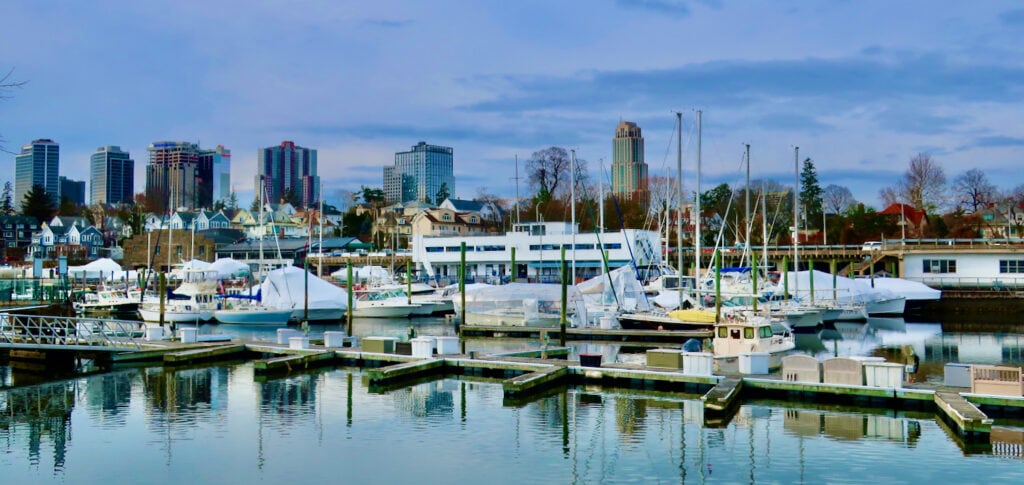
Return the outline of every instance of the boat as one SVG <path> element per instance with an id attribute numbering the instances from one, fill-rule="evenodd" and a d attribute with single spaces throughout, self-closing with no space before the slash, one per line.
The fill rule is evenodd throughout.
<path id="1" fill-rule="evenodd" d="M 114 289 L 104 289 L 102 290 L 82 295 L 82 301 L 77 301 L 73 302 L 73 306 L 76 312 L 80 314 L 106 314 L 129 313 L 135 312 L 138 309 L 140 302 L 138 298 L 132 299 L 126 291 Z"/>
<path id="2" fill-rule="evenodd" d="M 778 354 L 792 350 L 795 346 L 795 340 L 792 334 L 784 330 L 781 334 L 777 334 L 774 330 L 770 319 L 762 315 L 758 315 L 747 312 L 740 313 L 730 313 L 714 326 L 714 336 L 712 340 L 712 348 L 716 359 L 733 359 L 744 353 L 761 352 L 772 354 Z"/>
<path id="3" fill-rule="evenodd" d="M 226 324 L 259 325 L 266 325 L 287 326 L 292 314 L 292 310 L 288 309 L 281 310 L 268 307 L 261 304 L 257 301 L 249 300 L 240 300 L 236 302 L 225 301 L 224 308 L 214 311 L 214 317 L 219 323 Z"/>
<path id="4" fill-rule="evenodd" d="M 412 316 L 414 312 L 419 310 L 420 306 L 415 304 L 409 304 L 405 294 L 396 290 L 385 290 L 365 293 L 361 294 L 358 299 L 354 301 L 353 316 L 358 317 L 385 318 L 406 318 Z"/>
<path id="5" fill-rule="evenodd" d="M 874 288 L 888 291 L 894 294 L 906 298 L 904 313 L 917 313 L 921 312 L 928 302 L 940 300 L 942 292 L 917 281 L 913 281 L 901 278 L 891 277 L 876 277 L 868 279 L 862 278 L 858 278 L 859 281 L 870 281 Z"/>
<path id="6" fill-rule="evenodd" d="M 345 290 L 315 275 L 295 266 L 286 266 L 268 272 L 263 279 L 259 289 L 263 306 L 278 310 L 290 310 L 292 321 L 340 321 L 346 314 L 348 297 Z M 304 291 L 308 284 L 308 292 Z"/>
<path id="7" fill-rule="evenodd" d="M 193 270 L 184 273 L 184 280 L 178 288 L 168 294 L 167 298 L 164 302 L 163 321 L 176 323 L 206 321 L 211 320 L 217 304 L 215 300 L 217 288 L 216 272 L 212 272 L 208 270 Z M 138 311 L 141 318 L 147 322 L 160 322 L 160 301 L 144 301 L 139 307 Z"/>

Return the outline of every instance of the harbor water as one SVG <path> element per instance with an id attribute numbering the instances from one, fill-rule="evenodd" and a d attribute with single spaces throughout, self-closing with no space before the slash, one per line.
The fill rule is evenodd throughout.
<path id="1" fill-rule="evenodd" d="M 393 389 L 369 388 L 360 369 L 324 369 L 271 379 L 255 376 L 250 362 L 236 362 L 178 369 L 158 367 L 132 368 L 28 384 L 17 369 L 0 365 L 0 473 L 5 483 L 285 483 L 340 481 L 359 483 L 881 483 L 963 482 L 1018 483 L 1024 478 L 1024 425 L 1017 420 L 997 418 L 991 443 L 963 443 L 932 413 L 780 401 L 743 402 L 733 419 L 719 427 L 706 423 L 699 395 L 615 388 L 580 387 L 558 388 L 522 402 L 504 399 L 500 380 L 454 376 Z M 1021 364 L 1021 334 L 943 330 L 943 324 L 873 321 L 830 329 L 801 338 L 799 351 L 816 355 L 891 355 L 910 346 L 922 357 L 916 378 L 941 381 L 944 361 Z M 627 363 L 643 355 L 643 349 L 615 344 L 573 343 L 574 352 L 600 352 L 608 359 Z M 410 321 L 363 320 L 356 322 L 356 335 L 400 336 L 409 330 Z M 467 349 L 493 353 L 541 346 L 539 341 L 480 339 L 467 342 Z M 243 337 L 272 339 L 273 329 L 219 327 L 202 330 L 238 334 Z M 419 334 L 441 334 L 452 331 L 450 322 L 438 319 L 415 322 Z M 338 327 L 312 325 L 310 335 Z"/>

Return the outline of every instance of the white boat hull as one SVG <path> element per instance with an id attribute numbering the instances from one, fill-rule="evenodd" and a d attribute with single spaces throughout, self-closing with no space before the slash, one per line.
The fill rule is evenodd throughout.
<path id="1" fill-rule="evenodd" d="M 375 305 L 371 306 L 362 304 L 362 302 L 358 302 L 353 313 L 353 317 L 386 318 L 405 318 L 410 316 L 412 312 L 419 305 Z"/>
<path id="2" fill-rule="evenodd" d="M 346 310 L 337 306 L 336 308 L 312 308 L 308 309 L 308 321 L 338 321 L 345 318 Z M 291 310 L 291 320 L 302 322 L 306 315 L 306 310 L 302 308 Z"/>
<path id="3" fill-rule="evenodd" d="M 206 321 L 202 317 L 202 312 L 198 310 L 187 310 L 178 309 L 174 310 L 165 310 L 163 322 L 186 323 L 194 323 L 198 321 Z M 146 322 L 160 322 L 160 314 L 159 310 L 153 310 L 141 308 L 138 311 L 141 318 Z"/>
<path id="4" fill-rule="evenodd" d="M 866 308 L 867 313 L 871 316 L 894 315 L 903 315 L 905 309 L 906 299 L 905 297 L 896 297 L 898 298 L 885 299 L 867 303 Z"/>

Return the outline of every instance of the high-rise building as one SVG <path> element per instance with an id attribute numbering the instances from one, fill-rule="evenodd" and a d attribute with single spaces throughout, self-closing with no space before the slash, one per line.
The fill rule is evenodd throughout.
<path id="1" fill-rule="evenodd" d="M 160 141 L 148 145 L 149 161 L 146 167 L 146 196 L 158 207 L 169 209 L 185 208 L 190 209 L 201 208 L 199 194 L 201 178 L 199 167 L 199 145 L 187 142 L 178 142 Z"/>
<path id="2" fill-rule="evenodd" d="M 63 198 L 67 198 L 73 203 L 79 205 L 85 205 L 85 197 L 86 187 L 85 181 L 78 181 L 69 179 L 63 176 L 59 176 L 60 195 L 61 201 Z"/>
<path id="3" fill-rule="evenodd" d="M 49 139 L 37 139 L 23 146 L 20 153 L 16 156 L 15 169 L 15 184 L 14 205 L 19 208 L 26 195 L 34 185 L 42 185 L 56 204 L 60 200 L 59 171 L 59 144 Z"/>
<path id="4" fill-rule="evenodd" d="M 634 122 L 622 121 L 617 126 L 613 142 L 612 185 L 612 192 L 617 196 L 639 198 L 643 201 L 647 201 L 648 191 L 648 166 L 644 160 L 644 141 L 640 128 Z"/>
<path id="5" fill-rule="evenodd" d="M 383 168 L 383 181 L 385 196 L 388 203 L 403 203 L 411 201 L 429 201 L 435 205 L 444 201 L 436 199 L 443 185 L 451 197 L 455 195 L 455 182 L 453 174 L 453 149 L 449 147 L 430 145 L 422 141 L 406 152 L 395 152 L 395 165 Z"/>
<path id="6" fill-rule="evenodd" d="M 263 148 L 258 151 L 258 173 L 255 180 L 256 196 L 257 200 L 262 189 L 265 202 L 277 203 L 283 200 L 296 202 L 301 208 L 312 207 L 320 200 L 320 178 L 317 174 L 317 150 L 298 146 L 291 141 L 284 141 L 278 146 Z"/>
<path id="7" fill-rule="evenodd" d="M 134 195 L 134 162 L 127 151 L 122 151 L 119 146 L 106 146 L 97 148 L 96 152 L 91 156 L 90 177 L 90 204 L 105 204 L 132 203 Z"/>
<path id="8" fill-rule="evenodd" d="M 218 145 L 215 149 L 200 150 L 200 170 L 204 188 L 208 184 L 211 195 L 211 201 L 202 207 L 211 207 L 216 201 L 225 201 L 230 197 L 231 189 L 230 177 L 231 151 L 222 145 Z"/>

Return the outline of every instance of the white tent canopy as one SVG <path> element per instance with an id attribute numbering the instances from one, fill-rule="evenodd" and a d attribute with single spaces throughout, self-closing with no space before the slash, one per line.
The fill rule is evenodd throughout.
<path id="1" fill-rule="evenodd" d="M 74 278 L 98 278 L 105 277 L 113 273 L 123 273 L 121 265 L 109 258 L 101 258 L 81 266 L 73 266 L 68 268 L 69 277 Z"/>
<path id="2" fill-rule="evenodd" d="M 387 283 L 391 282 L 391 277 L 386 268 L 379 266 L 366 265 L 357 268 L 353 268 L 353 277 L 358 283 L 359 281 L 366 282 Z M 348 268 L 343 268 L 331 273 L 331 277 L 339 281 L 346 281 Z"/>

